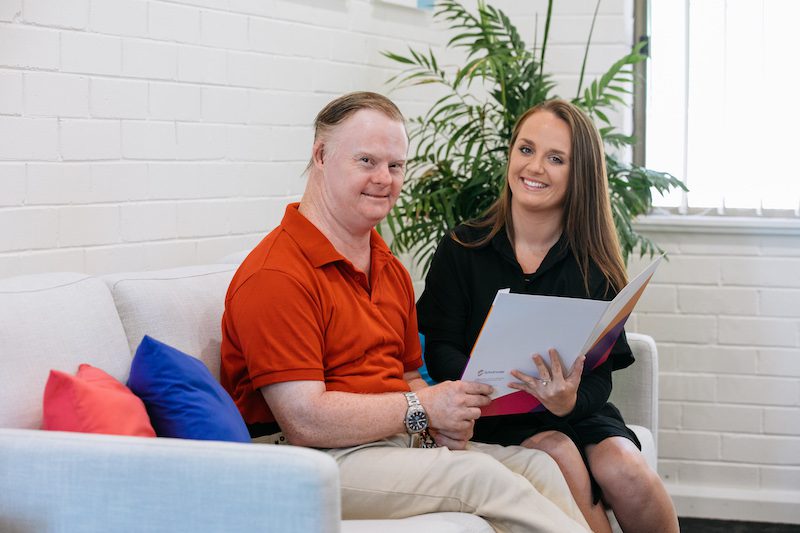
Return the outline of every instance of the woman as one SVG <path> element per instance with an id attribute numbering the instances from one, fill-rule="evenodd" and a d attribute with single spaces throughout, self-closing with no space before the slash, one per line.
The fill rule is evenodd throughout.
<path id="1" fill-rule="evenodd" d="M 511 292 L 610 300 L 626 283 L 626 275 L 611 215 L 602 139 L 590 119 L 577 107 L 563 100 L 550 100 L 532 108 L 520 117 L 513 131 L 505 186 L 501 195 L 483 217 L 457 227 L 440 242 L 426 280 L 426 288 L 417 305 L 421 332 L 426 335 L 426 360 L 431 376 L 438 381 L 459 379 L 498 288 L 511 288 Z M 476 422 L 474 440 L 540 449 L 550 454 L 558 463 L 581 510 L 595 531 L 610 531 L 599 496 L 611 507 L 624 531 L 678 532 L 678 523 L 672 503 L 658 475 L 647 466 L 635 434 L 627 428 L 618 410 L 609 401 L 612 371 L 633 364 L 633 357 L 623 332 L 606 362 L 582 376 L 583 359 L 579 358 L 572 369 L 562 369 L 556 352 L 551 350 L 549 367 L 538 353 L 534 358 L 541 380 L 515 372 L 518 383 L 512 386 L 536 396 L 546 408 L 546 412 L 484 418 Z"/>

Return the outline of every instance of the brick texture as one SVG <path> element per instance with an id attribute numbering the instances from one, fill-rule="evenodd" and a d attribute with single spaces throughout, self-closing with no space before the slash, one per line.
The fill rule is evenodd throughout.
<path id="1" fill-rule="evenodd" d="M 720 489 L 799 491 L 800 487 L 800 302 L 798 253 L 800 236 L 776 235 L 720 234 L 695 230 L 684 234 L 653 232 L 647 235 L 661 244 L 669 243 L 670 267 L 656 273 L 654 289 L 637 309 L 634 329 L 654 336 L 664 357 L 661 363 L 659 466 L 662 476 L 672 484 Z M 643 266 L 636 261 L 629 270 L 636 272 Z M 700 332 L 705 328 L 714 328 L 704 336 Z"/>

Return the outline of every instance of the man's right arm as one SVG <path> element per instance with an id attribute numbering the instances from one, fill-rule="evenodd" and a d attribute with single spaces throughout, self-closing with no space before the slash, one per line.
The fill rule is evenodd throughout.
<path id="1" fill-rule="evenodd" d="M 353 446 L 379 440 L 392 435 L 405 432 L 404 420 L 407 404 L 403 393 L 361 394 L 332 391 L 326 391 L 324 383 L 319 381 L 289 381 L 262 387 L 262 393 L 283 432 L 292 444 L 313 447 L 329 448 Z M 491 387 L 484 384 L 457 381 L 445 383 L 417 390 L 417 394 L 428 415 L 430 426 L 445 436 L 442 440 L 454 448 L 462 447 L 471 436 L 474 422 L 480 415 L 480 407 L 488 404 Z"/>

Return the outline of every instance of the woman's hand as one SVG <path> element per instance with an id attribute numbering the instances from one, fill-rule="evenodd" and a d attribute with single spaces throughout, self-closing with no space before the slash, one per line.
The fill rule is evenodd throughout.
<path id="1" fill-rule="evenodd" d="M 568 375 L 564 376 L 559 353 L 554 349 L 550 349 L 549 352 L 552 368 L 549 370 L 540 354 L 534 354 L 533 360 L 539 372 L 539 377 L 534 377 L 512 369 L 511 374 L 521 382 L 511 382 L 508 387 L 526 392 L 537 398 L 543 404 L 546 409 L 557 416 L 566 416 L 574 409 L 577 398 L 577 390 L 580 382 L 584 364 L 585 356 L 578 357 Z"/>

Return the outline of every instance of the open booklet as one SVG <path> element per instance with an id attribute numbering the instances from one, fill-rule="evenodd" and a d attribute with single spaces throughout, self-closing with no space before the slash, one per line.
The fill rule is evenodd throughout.
<path id="1" fill-rule="evenodd" d="M 509 388 L 507 383 L 519 381 L 509 373 L 514 369 L 539 378 L 539 373 L 532 359 L 533 354 L 539 353 L 550 367 L 548 350 L 552 348 L 558 351 L 566 375 L 580 355 L 585 354 L 584 374 L 589 372 L 607 359 L 629 316 L 663 257 L 661 255 L 622 289 L 612 301 L 603 301 L 577 298 L 516 294 L 510 294 L 507 289 L 499 290 L 488 314 L 461 379 L 486 383 L 494 387 L 491 404 L 482 409 L 482 416 L 489 416 L 524 413 L 545 410 L 539 401 L 528 393 Z"/>

